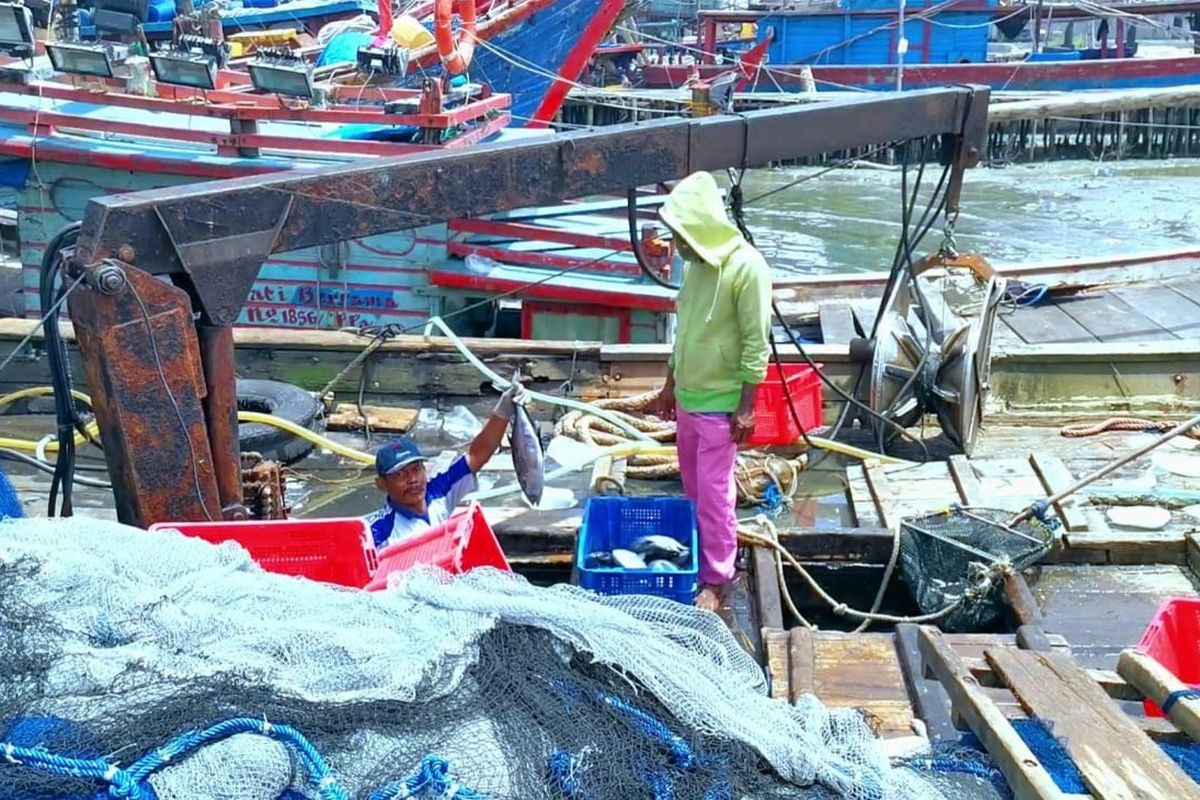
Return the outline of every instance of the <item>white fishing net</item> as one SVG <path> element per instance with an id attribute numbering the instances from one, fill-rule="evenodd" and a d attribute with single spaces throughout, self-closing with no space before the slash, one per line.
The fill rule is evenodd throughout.
<path id="1" fill-rule="evenodd" d="M 767 698 L 763 674 L 716 617 L 670 601 L 645 597 L 599 597 L 567 585 L 541 589 L 509 574 L 480 569 L 459 578 L 421 569 L 399 577 L 384 593 L 349 590 L 263 572 L 234 544 L 214 546 L 173 533 L 150 533 L 118 524 L 77 518 L 69 521 L 19 520 L 0 523 L 0 664 L 0 798 L 95 797 L 98 781 L 32 763 L 30 748 L 74 759 L 96 759 L 134 771 L 167 743 L 234 718 L 244 721 L 234 735 L 213 735 L 186 753 L 170 750 L 144 781 L 158 799 L 364 797 L 453 796 L 457 797 L 694 800 L 841 796 L 865 800 L 938 798 L 938 793 L 909 770 L 893 769 L 857 711 L 830 711 L 811 697 L 794 706 Z M 282 734 L 285 725 L 301 733 L 333 774 L 325 779 L 305 750 Z M 442 760 L 442 781 L 417 779 L 432 774 L 428 757 Z"/>

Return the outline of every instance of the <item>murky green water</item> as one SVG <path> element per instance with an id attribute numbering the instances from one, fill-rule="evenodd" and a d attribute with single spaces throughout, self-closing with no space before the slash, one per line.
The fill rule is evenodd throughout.
<path id="1" fill-rule="evenodd" d="M 1082 257 L 1090 258 L 1200 245 L 1200 158 L 1162 161 L 1074 162 L 973 169 L 967 173 L 956 236 L 959 246 L 976 250 L 995 263 Z M 747 220 L 759 246 L 781 274 L 803 274 L 887 270 L 900 232 L 900 170 L 858 168 L 838 170 L 776 193 L 747 211 Z M 751 172 L 746 178 L 745 195 L 748 200 L 818 171 L 811 168 Z M 941 170 L 932 164 L 925 173 L 922 194 L 926 198 Z M 942 224 L 939 220 L 923 244 L 921 253 L 938 246 Z"/>

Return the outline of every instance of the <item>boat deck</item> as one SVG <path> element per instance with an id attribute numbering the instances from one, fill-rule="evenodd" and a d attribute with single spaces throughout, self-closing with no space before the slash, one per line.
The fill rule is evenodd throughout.
<path id="1" fill-rule="evenodd" d="M 1036 305 L 1001 309 L 994 334 L 994 345 L 999 350 L 1027 345 L 1156 342 L 1195 340 L 1200 334 L 1200 277 L 1177 277 L 1164 280 L 1151 280 L 1124 285 L 1086 289 L 1063 295 L 1050 295 Z M 839 303 L 822 303 L 817 312 L 823 341 L 828 344 L 844 343 L 871 330 L 880 298 L 876 295 Z"/>

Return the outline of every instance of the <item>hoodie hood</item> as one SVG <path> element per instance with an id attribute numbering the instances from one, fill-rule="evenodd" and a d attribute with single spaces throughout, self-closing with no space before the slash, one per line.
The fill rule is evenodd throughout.
<path id="1" fill-rule="evenodd" d="M 701 171 L 691 174 L 679 182 L 669 195 L 659 211 L 660 218 L 673 232 L 678 235 L 710 266 L 719 267 L 743 240 L 739 231 L 727 216 L 721 191 L 710 173 Z"/>

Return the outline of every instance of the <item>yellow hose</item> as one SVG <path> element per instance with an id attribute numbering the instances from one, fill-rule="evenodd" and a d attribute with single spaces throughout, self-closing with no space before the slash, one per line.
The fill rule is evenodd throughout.
<path id="1" fill-rule="evenodd" d="M 280 417 L 258 412 L 238 411 L 238 421 L 243 422 L 267 424 L 298 436 L 334 453 L 364 464 L 374 464 L 374 456 L 339 443 Z M 18 400 L 30 397 L 52 395 L 54 390 L 50 387 L 30 387 L 0 397 L 0 409 Z M 29 452 L 37 452 L 40 442 L 12 437 L 0 437 L 0 447 Z M 91 406 L 90 397 L 82 392 L 72 390 L 72 395 L 77 399 Z M 55 437 L 43 447 L 46 452 L 58 451 L 58 443 Z M 85 427 L 94 437 L 99 438 L 98 426 L 93 420 Z M 76 446 L 88 440 L 76 432 L 75 439 Z"/>
<path id="2" fill-rule="evenodd" d="M 885 465 L 912 465 L 913 462 L 877 453 L 832 440 L 809 435 L 809 439 L 815 446 L 844 455 L 862 460 L 874 459 Z"/>

